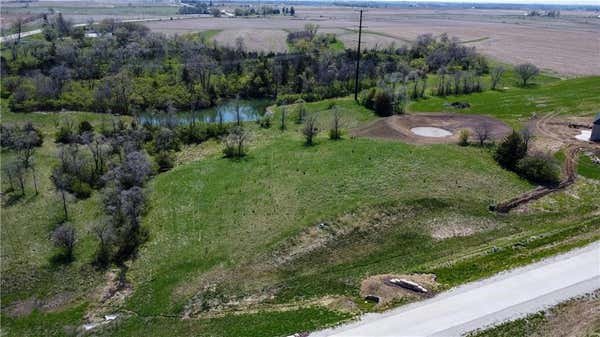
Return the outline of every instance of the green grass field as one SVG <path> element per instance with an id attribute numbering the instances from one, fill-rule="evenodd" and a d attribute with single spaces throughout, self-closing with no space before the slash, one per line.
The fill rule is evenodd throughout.
<path id="1" fill-rule="evenodd" d="M 591 116 L 597 111 L 600 103 L 600 77 L 590 77 L 567 80 L 559 80 L 542 76 L 532 85 L 526 88 L 516 86 L 516 80 L 510 73 L 504 81 L 508 88 L 496 91 L 486 91 L 469 95 L 441 97 L 431 97 L 412 104 L 408 109 L 413 112 L 425 112 L 446 111 L 453 110 L 444 105 L 455 101 L 468 102 L 472 107 L 455 112 L 491 115 L 500 119 L 515 127 L 535 115 L 541 116 L 550 112 L 557 112 L 564 115 L 578 116 L 585 115 Z M 434 78 L 429 82 L 435 82 Z"/>
<path id="2" fill-rule="evenodd" d="M 326 137 L 334 103 L 344 112 L 346 129 L 375 119 L 372 112 L 355 104 L 350 97 L 305 104 L 309 112 L 318 114 L 321 132 L 314 147 L 305 147 L 295 120 L 295 107 L 287 108 L 287 131 L 278 130 L 282 108 L 276 108 L 271 129 L 260 129 L 254 122 L 247 125 L 253 132 L 249 155 L 241 160 L 223 159 L 216 143 L 208 143 L 209 153 L 155 177 L 149 184 L 150 205 L 142 223 L 151 236 L 128 266 L 127 278 L 134 292 L 121 304 L 103 310 L 124 315 L 115 323 L 92 332 L 99 336 L 280 336 L 334 324 L 352 318 L 353 314 L 319 303 L 327 295 L 358 301 L 360 281 L 367 276 L 382 273 L 435 273 L 441 289 L 474 280 L 600 239 L 600 185 L 580 179 L 569 191 L 556 193 L 532 204 L 528 212 L 500 216 L 487 211 L 489 205 L 534 188 L 529 183 L 494 163 L 490 149 L 449 145 L 414 146 L 398 142 L 349 138 L 333 142 Z M 52 139 L 58 122 L 65 114 L 15 114 L 2 109 L 2 123 L 31 121 L 45 132 L 45 143 L 36 155 L 41 192 L 37 197 L 28 189 L 28 197 L 11 206 L 2 208 L 2 305 L 4 309 L 29 298 L 50 299 L 67 293 L 70 300 L 51 311 L 38 310 L 18 318 L 2 312 L 3 333 L 8 336 L 64 336 L 83 323 L 85 315 L 99 306 L 97 294 L 104 281 L 104 272 L 90 266 L 96 243 L 88 229 L 102 217 L 98 192 L 87 200 L 69 203 L 72 221 L 80 236 L 73 265 L 56 267 L 49 262 L 54 252 L 47 235 L 61 207 L 48 179 L 57 148 Z M 493 115 L 515 126 L 533 114 L 553 111 L 577 115 L 590 114 L 600 103 L 592 88 L 600 87 L 600 77 L 566 80 L 542 77 L 536 86 L 459 97 L 431 98 L 411 104 L 410 111 L 442 111 L 446 101 L 463 100 L 473 104 L 466 112 Z M 222 304 L 253 298 L 265 293 L 273 295 L 255 303 L 252 313 L 234 312 L 235 307 L 220 312 L 210 305 L 194 319 L 180 320 L 182 313 L 214 300 Z M 111 116 L 79 112 L 66 114 L 75 121 L 90 120 L 97 126 L 110 121 Z M 206 283 L 216 285 L 217 291 L 205 288 Z M 3 163 L 13 154 L 3 151 Z"/>

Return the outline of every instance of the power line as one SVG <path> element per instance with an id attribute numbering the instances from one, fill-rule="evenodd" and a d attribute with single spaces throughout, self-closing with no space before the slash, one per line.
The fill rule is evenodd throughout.
<path id="1" fill-rule="evenodd" d="M 361 8 L 360 12 L 359 27 L 359 31 L 357 49 L 357 59 L 356 63 L 355 82 L 355 93 L 354 97 L 355 101 L 358 101 L 359 79 L 360 54 L 362 29 L 363 10 Z"/>

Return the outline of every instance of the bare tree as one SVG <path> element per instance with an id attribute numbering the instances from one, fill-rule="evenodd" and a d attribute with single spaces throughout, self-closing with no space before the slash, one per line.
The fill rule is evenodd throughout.
<path id="1" fill-rule="evenodd" d="M 139 221 L 142 214 L 145 203 L 145 196 L 141 187 L 137 186 L 125 190 L 120 193 L 120 197 L 121 211 L 127 221 L 133 230 L 136 230 L 139 226 Z"/>
<path id="2" fill-rule="evenodd" d="M 338 140 L 341 139 L 342 129 L 344 123 L 342 119 L 342 114 L 340 110 L 337 106 L 333 106 L 332 111 L 333 109 L 333 113 L 330 132 L 330 139 L 334 140 Z"/>
<path id="3" fill-rule="evenodd" d="M 491 129 L 489 123 L 485 122 L 483 122 L 474 128 L 474 132 L 476 137 L 478 140 L 481 147 L 483 147 L 484 143 L 491 138 Z"/>
<path id="4" fill-rule="evenodd" d="M 16 36 L 17 34 L 16 43 L 20 42 L 22 33 L 23 27 L 26 21 L 24 17 L 18 15 L 15 21 L 12 25 L 13 30 L 14 29 Z"/>
<path id="5" fill-rule="evenodd" d="M 107 264 L 110 259 L 110 247 L 113 242 L 115 238 L 115 234 L 113 226 L 107 222 L 101 222 L 92 227 L 92 231 L 98 240 L 99 244 L 98 250 L 96 254 L 96 263 L 103 265 Z"/>
<path id="6" fill-rule="evenodd" d="M 499 66 L 492 69 L 491 68 L 490 74 L 491 84 L 491 88 L 492 90 L 496 90 L 497 86 L 499 85 L 506 70 L 503 66 Z"/>
<path id="7" fill-rule="evenodd" d="M 135 151 L 127 154 L 120 165 L 112 168 L 104 177 L 104 179 L 115 184 L 118 190 L 125 190 L 137 186 L 143 186 L 152 172 L 151 165 L 147 157 L 143 152 Z"/>
<path id="8" fill-rule="evenodd" d="M 14 147 L 17 153 L 17 157 L 21 162 L 22 166 L 24 170 L 31 170 L 35 192 L 36 196 L 39 193 L 37 185 L 37 181 L 34 162 L 33 163 L 33 158 L 36 148 L 40 142 L 39 135 L 34 131 L 25 131 L 18 134 L 14 141 Z"/>
<path id="9" fill-rule="evenodd" d="M 109 151 L 109 147 L 103 135 L 96 136 L 91 132 L 86 132 L 81 137 L 83 142 L 88 148 L 92 156 L 92 159 L 94 163 L 94 173 L 97 177 L 102 175 L 104 173 L 106 157 Z"/>
<path id="10" fill-rule="evenodd" d="M 74 247 L 77 241 L 75 229 L 69 224 L 63 224 L 57 228 L 52 232 L 51 239 L 55 246 L 59 248 L 64 249 L 67 260 L 70 261 L 72 260 L 73 252 Z"/>
<path id="11" fill-rule="evenodd" d="M 249 132 L 243 128 L 239 126 L 234 126 L 229 132 L 226 136 L 222 137 L 222 141 L 224 145 L 223 154 L 224 152 L 225 157 L 232 158 L 238 158 L 242 157 L 246 155 L 246 144 L 249 140 L 250 136 Z"/>
<path id="12" fill-rule="evenodd" d="M 531 129 L 531 128 L 526 126 L 520 130 L 520 134 L 526 149 L 528 149 L 531 141 L 534 137 L 534 135 Z"/>
<path id="13" fill-rule="evenodd" d="M 310 114 L 305 118 L 303 127 L 302 132 L 305 138 L 305 144 L 310 146 L 314 144 L 314 138 L 318 133 L 318 120 L 316 115 L 314 114 Z"/>
<path id="14" fill-rule="evenodd" d="M 280 130 L 284 131 L 285 130 L 287 129 L 286 123 L 286 119 L 287 109 L 286 107 L 282 107 L 281 110 L 280 128 Z"/>
<path id="15" fill-rule="evenodd" d="M 15 179 L 21 191 L 21 196 L 25 195 L 25 178 L 26 170 L 23 165 L 21 161 L 14 161 L 6 164 L 4 169 L 11 182 L 11 186 L 13 186 L 12 180 Z"/>
<path id="16" fill-rule="evenodd" d="M 296 122 L 299 124 L 303 123 L 307 113 L 304 101 L 299 101 L 301 102 L 296 102 L 297 106 L 296 109 L 297 113 L 297 117 Z"/>
<path id="17" fill-rule="evenodd" d="M 50 178 L 56 190 L 61 196 L 62 201 L 65 220 L 68 220 L 67 197 L 68 192 L 67 190 L 69 186 L 69 178 L 67 174 L 59 167 L 54 169 L 54 170 Z"/>
<path id="18" fill-rule="evenodd" d="M 239 126 L 237 127 L 241 126 L 241 107 L 239 95 L 237 95 L 235 100 L 234 103 L 234 109 L 236 125 Z"/>
<path id="19" fill-rule="evenodd" d="M 238 53 L 243 53 L 246 49 L 245 45 L 244 38 L 240 36 L 238 36 L 235 40 L 235 48 Z"/>
<path id="20" fill-rule="evenodd" d="M 540 71 L 538 67 L 530 63 L 526 63 L 524 64 L 520 64 L 516 66 L 515 66 L 514 70 L 521 80 L 521 82 L 522 86 L 526 86 L 528 81 L 535 76 L 539 74 Z"/>

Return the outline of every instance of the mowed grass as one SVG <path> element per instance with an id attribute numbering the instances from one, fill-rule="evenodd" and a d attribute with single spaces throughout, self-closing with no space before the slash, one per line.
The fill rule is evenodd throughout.
<path id="1" fill-rule="evenodd" d="M 541 116 L 548 113 L 558 113 L 562 115 L 577 116 L 590 116 L 597 112 L 600 102 L 600 77 L 596 76 L 568 80 L 544 79 L 546 83 L 542 84 L 538 81 L 526 88 L 515 86 L 515 81 L 507 79 L 505 84 L 511 85 L 506 89 L 495 91 L 490 90 L 469 95 L 441 97 L 431 97 L 412 103 L 408 109 L 412 112 L 423 112 L 454 111 L 462 113 L 483 114 L 493 116 L 502 120 L 514 127 L 519 126 L 534 115 Z M 470 108 L 458 110 L 450 108 L 447 104 L 455 101 L 468 102 L 471 106 Z"/>

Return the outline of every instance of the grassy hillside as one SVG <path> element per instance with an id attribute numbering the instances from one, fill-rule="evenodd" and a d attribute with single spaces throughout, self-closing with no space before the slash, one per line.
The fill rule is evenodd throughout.
<path id="1" fill-rule="evenodd" d="M 582 179 L 569 191 L 558 193 L 531 204 L 526 212 L 500 216 L 486 211 L 490 204 L 533 188 L 531 184 L 497 166 L 487 148 L 446 145 L 416 146 L 390 141 L 345 138 L 339 142 L 326 139 L 332 104 L 337 104 L 345 114 L 347 129 L 373 119 L 373 114 L 346 97 L 307 104 L 307 110 L 320 114 L 321 130 L 316 146 L 304 147 L 292 106 L 288 108 L 287 132 L 277 128 L 282 109 L 276 109 L 271 129 L 260 129 L 254 122 L 246 125 L 254 131 L 249 155 L 240 161 L 222 158 L 218 145 L 212 142 L 182 150 L 186 160 L 173 170 L 156 176 L 150 183 L 150 205 L 142 223 L 151 235 L 136 259 L 127 264 L 127 279 L 133 290 L 123 303 L 112 306 L 97 303 L 106 272 L 94 269 L 90 264 L 96 244 L 89 229 L 102 216 L 97 192 L 88 200 L 70 203 L 73 222 L 80 235 L 75 262 L 67 267 L 50 264 L 53 248 L 47 237 L 53 217 L 61 209 L 48 178 L 56 150 L 53 137 L 60 114 L 18 114 L 2 111 L 2 123 L 30 120 L 46 134 L 43 148 L 36 153 L 42 192 L 2 208 L 2 307 L 9 308 L 34 297 L 41 300 L 68 298 L 51 309 L 34 310 L 30 315 L 14 316 L 5 308 L 1 314 L 3 331 L 8 336 L 70 335 L 94 310 L 124 315 L 114 324 L 94 330 L 92 334 L 108 336 L 279 336 L 329 325 L 351 318 L 354 314 L 321 301 L 328 296 L 359 303 L 359 284 L 366 276 L 383 273 L 435 272 L 441 290 L 600 239 L 599 201 L 600 185 Z M 564 81 L 552 80 L 538 87 L 491 92 L 456 98 L 473 104 L 467 112 L 494 115 L 514 125 L 534 112 L 557 111 L 567 114 L 586 114 L 600 104 L 592 89 L 600 85 L 599 77 Z M 431 98 L 412 104 L 412 111 L 446 110 L 443 103 L 449 99 Z M 85 113 L 68 113 L 70 119 L 91 121 L 97 126 L 111 116 Z M 250 311 L 232 304 L 246 301 L 252 305 Z M 193 319 L 181 320 L 182 314 L 192 312 Z M 3 162 L 12 153 L 2 152 Z"/>
<path id="2" fill-rule="evenodd" d="M 441 97 L 432 97 L 416 102 L 409 107 L 410 112 L 428 112 L 453 110 L 446 106 L 446 104 L 457 101 L 470 103 L 471 107 L 456 112 L 491 115 L 507 122 L 513 126 L 525 121 L 535 114 L 540 116 L 550 112 L 557 112 L 561 114 L 574 116 L 585 115 L 592 115 L 597 112 L 600 102 L 600 77 L 588 77 L 569 80 L 553 80 L 543 84 L 535 84 L 527 88 L 515 87 L 510 78 L 505 81 L 511 84 L 509 88 L 496 91 L 486 91 L 469 95 Z"/>

